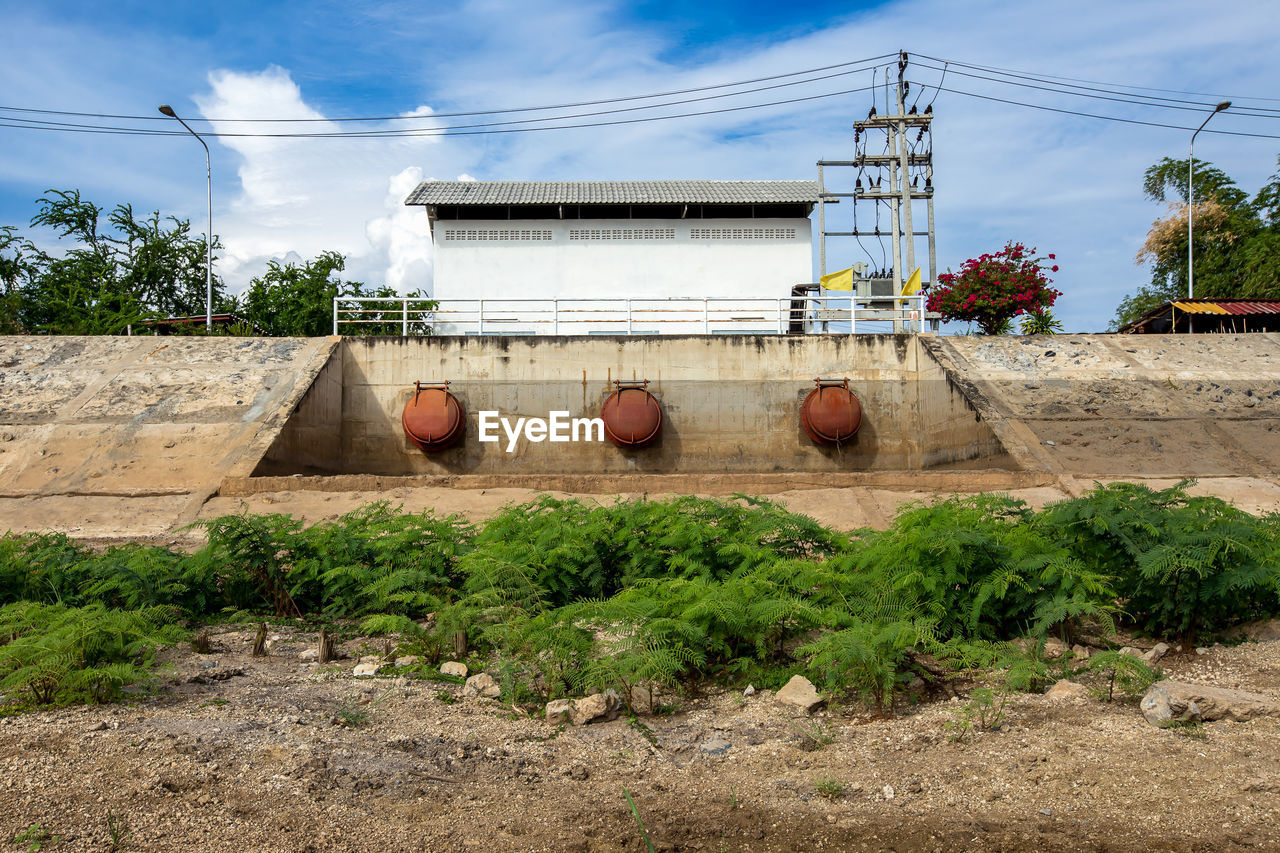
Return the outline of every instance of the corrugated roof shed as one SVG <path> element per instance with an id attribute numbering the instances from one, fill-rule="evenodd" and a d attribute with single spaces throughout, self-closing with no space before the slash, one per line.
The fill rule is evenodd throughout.
<path id="1" fill-rule="evenodd" d="M 818 203 L 817 182 L 803 180 L 781 181 L 661 180 L 657 181 L 580 181 L 546 182 L 522 181 L 464 182 L 427 181 L 418 185 L 406 199 L 406 205 L 519 205 L 542 204 L 685 204 Z"/>
<path id="2" fill-rule="evenodd" d="M 1270 331 L 1277 322 L 1274 317 L 1280 314 L 1280 300 L 1237 299 L 1223 298 L 1196 298 L 1176 300 L 1164 303 L 1121 329 L 1121 333 L 1138 333 L 1176 330 L 1181 325 L 1193 328 L 1184 321 L 1188 315 L 1225 318 L 1248 317 L 1258 318 L 1256 324 L 1243 326 L 1238 330 L 1261 331 Z M 1194 326 L 1195 331 L 1208 330 L 1201 321 Z M 1236 325 L 1226 325 L 1221 329 L 1232 331 L 1237 330 Z"/>

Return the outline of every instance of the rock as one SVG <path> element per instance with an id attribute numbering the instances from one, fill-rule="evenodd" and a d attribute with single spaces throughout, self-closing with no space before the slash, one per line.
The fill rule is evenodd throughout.
<path id="1" fill-rule="evenodd" d="M 1198 647 L 1194 650 L 1196 654 L 1202 656 L 1208 654 L 1210 650 L 1208 647 Z"/>
<path id="2" fill-rule="evenodd" d="M 394 664 L 397 668 L 409 667 L 419 665 L 421 658 L 415 654 L 401 657 L 395 659 Z"/>
<path id="3" fill-rule="evenodd" d="M 794 675 L 784 687 L 777 691 L 774 697 L 776 701 L 798 707 L 806 711 L 811 711 L 822 703 L 822 700 L 813 684 L 806 678 L 800 675 Z"/>
<path id="4" fill-rule="evenodd" d="M 893 787 L 889 785 L 885 785 L 882 789 L 882 794 L 885 800 L 893 800 L 895 797 L 895 792 Z"/>
<path id="5" fill-rule="evenodd" d="M 576 700 L 568 699 L 555 700 L 547 704 L 545 711 L 547 721 L 555 723 L 567 722 L 577 726 L 614 719 L 622 705 L 617 696 L 611 693 L 596 694 Z"/>
<path id="6" fill-rule="evenodd" d="M 367 677 L 376 675 L 380 666 L 374 662 L 361 662 L 353 669 L 353 675 L 357 677 Z"/>
<path id="7" fill-rule="evenodd" d="M 1063 642 L 1056 638 L 1049 638 L 1045 641 L 1044 650 L 1044 657 L 1051 660 L 1063 657 L 1068 650 L 1068 646 Z"/>
<path id="8" fill-rule="evenodd" d="M 1243 639 L 1254 642 L 1267 642 L 1280 641 L 1280 619 L 1271 619 L 1269 620 L 1261 620 L 1243 624 L 1224 632 L 1223 636 L 1228 639 Z"/>
<path id="9" fill-rule="evenodd" d="M 1144 653 L 1140 650 L 1130 646 L 1126 646 L 1119 649 L 1119 653 L 1142 659 Z"/>
<path id="10" fill-rule="evenodd" d="M 440 666 L 440 671 L 442 674 L 465 678 L 468 676 L 468 667 L 463 663 L 455 661 L 447 661 Z"/>
<path id="11" fill-rule="evenodd" d="M 545 710 L 545 717 L 548 723 L 565 723 L 570 722 L 570 716 L 573 706 L 572 700 L 568 699 L 559 699 L 547 703 Z"/>
<path id="12" fill-rule="evenodd" d="M 721 737 L 713 737 L 699 746 L 700 750 L 703 755 L 712 757 L 725 755 L 732 746 L 731 742 Z"/>
<path id="13" fill-rule="evenodd" d="M 1172 722 L 1207 722 L 1220 720 L 1245 721 L 1264 716 L 1280 718 L 1280 703 L 1268 696 L 1227 689 L 1167 680 L 1153 684 L 1139 704 L 1145 717 L 1152 725 L 1160 726 Z"/>
<path id="14" fill-rule="evenodd" d="M 310 648 L 299 653 L 298 658 L 301 662 L 311 662 L 318 661 L 319 653 L 317 648 Z"/>
<path id="15" fill-rule="evenodd" d="M 749 697 L 755 695 L 756 691 L 753 685 L 749 684 L 743 692 L 743 697 Z"/>
<path id="16" fill-rule="evenodd" d="M 1071 647 L 1071 651 L 1074 658 L 1080 660 L 1087 660 L 1091 654 L 1089 648 L 1080 644 L 1076 644 Z"/>
<path id="17" fill-rule="evenodd" d="M 656 691 L 648 687 L 633 687 L 630 692 L 630 710 L 635 713 L 645 715 L 653 713 L 653 709 L 656 702 Z"/>
<path id="18" fill-rule="evenodd" d="M 1171 651 L 1170 647 L 1167 643 L 1159 642 L 1150 650 L 1142 655 L 1142 659 L 1149 664 L 1153 665 L 1157 663 Z"/>
<path id="19" fill-rule="evenodd" d="M 1055 701 L 1078 701 L 1087 700 L 1091 697 L 1089 691 L 1084 685 L 1064 679 L 1058 681 L 1044 692 L 1044 698 Z"/>
<path id="20" fill-rule="evenodd" d="M 1246 792 L 1265 793 L 1280 793 L 1280 780 L 1270 779 L 1263 777 L 1259 777 L 1246 781 L 1242 786 L 1242 790 Z"/>
<path id="21" fill-rule="evenodd" d="M 499 684 L 488 673 L 479 673 L 466 679 L 462 692 L 464 697 L 498 698 L 500 694 Z"/>

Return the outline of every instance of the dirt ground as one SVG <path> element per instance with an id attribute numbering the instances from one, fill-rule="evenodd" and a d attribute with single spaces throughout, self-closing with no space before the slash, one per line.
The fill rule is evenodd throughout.
<path id="1" fill-rule="evenodd" d="M 233 627 L 214 634 L 211 654 L 176 648 L 154 691 L 123 706 L 61 708 L 0 719 L 0 838 L 5 842 L 36 825 L 47 835 L 44 850 L 111 850 L 110 816 L 127 835 L 117 849 L 147 851 L 645 850 L 644 842 L 624 796 L 628 791 L 657 851 L 761 851 L 828 850 L 909 851 L 1219 851 L 1280 849 L 1280 719 L 1213 723 L 1189 734 L 1152 728 L 1133 704 L 1015 696 L 1004 727 L 953 742 L 943 724 L 956 718 L 964 700 L 945 696 L 903 706 L 892 720 L 875 720 L 837 707 L 810 715 L 776 702 L 767 690 L 748 697 L 734 691 L 662 697 L 679 708 L 671 715 L 560 728 L 497 701 L 462 697 L 459 686 L 391 673 L 355 679 L 352 666 L 372 645 L 348 641 L 349 659 L 323 667 L 299 660 L 315 636 L 281 627 L 266 658 L 250 657 L 251 632 Z M 1280 694 L 1280 642 L 1212 648 L 1208 654 L 1166 658 L 1168 676 L 1275 695 Z M 818 749 L 807 733 L 829 734 L 832 743 Z"/>

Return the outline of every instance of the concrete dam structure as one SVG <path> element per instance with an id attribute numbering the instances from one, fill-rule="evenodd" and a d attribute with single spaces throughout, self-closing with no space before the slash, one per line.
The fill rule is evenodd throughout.
<path id="1" fill-rule="evenodd" d="M 67 531 L 82 537 L 167 536 L 230 500 L 301 491 L 372 495 L 410 488 L 557 490 L 570 493 L 777 493 L 808 489 L 887 490 L 905 495 L 1021 489 L 1037 500 L 1078 493 L 1094 480 L 1202 478 L 1201 490 L 1224 494 L 1255 510 L 1280 509 L 1280 335 L 1197 336 L 1062 335 L 1045 337 L 817 336 L 761 335 L 265 339 L 0 337 L 0 529 Z M 630 448 L 595 439 L 556 441 L 536 432 L 503 433 L 495 421 L 592 420 L 620 381 L 643 381 L 662 409 L 662 432 L 647 446 Z M 406 434 L 400 418 L 417 382 L 445 383 L 466 413 L 459 441 L 441 452 L 426 452 Z M 848 441 L 820 444 L 801 426 L 801 408 L 817 379 L 846 380 L 861 407 L 861 428 Z"/>

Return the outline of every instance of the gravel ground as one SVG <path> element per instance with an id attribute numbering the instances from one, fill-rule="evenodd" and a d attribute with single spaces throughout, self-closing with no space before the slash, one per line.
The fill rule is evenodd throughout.
<path id="1" fill-rule="evenodd" d="M 175 648 L 155 690 L 126 705 L 56 709 L 0 719 L 0 845 L 36 825 L 48 835 L 44 850 L 112 850 L 109 818 L 114 815 L 128 831 L 119 850 L 158 851 L 645 850 L 623 792 L 629 790 L 656 850 L 939 850 L 1202 851 L 1280 848 L 1280 719 L 1214 723 L 1187 734 L 1150 727 L 1133 704 L 1020 696 L 1011 699 L 1005 726 L 954 742 L 943 724 L 957 718 L 962 698 L 907 703 L 892 720 L 878 720 L 836 708 L 811 716 L 775 702 L 767 690 L 752 696 L 716 691 L 672 698 L 681 709 L 672 715 L 562 729 L 496 701 L 462 698 L 459 686 L 410 677 L 353 678 L 360 641 L 346 644 L 352 658 L 323 668 L 298 661 L 315 636 L 280 628 L 267 658 L 250 658 L 251 633 L 229 627 L 214 635 L 211 655 Z M 1280 642 L 1212 648 L 1208 654 L 1166 658 L 1165 676 L 1280 696 Z M 817 748 L 805 731 L 830 734 L 831 744 Z"/>

